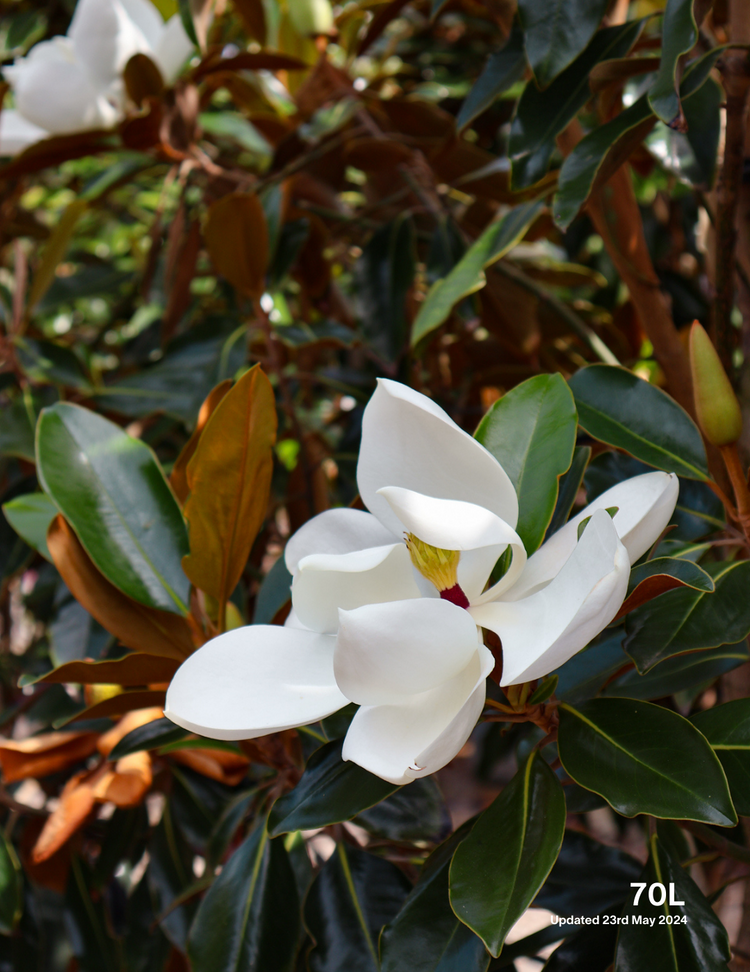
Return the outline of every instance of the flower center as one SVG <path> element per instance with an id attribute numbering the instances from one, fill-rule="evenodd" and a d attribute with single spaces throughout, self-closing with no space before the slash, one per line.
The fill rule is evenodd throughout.
<path id="1" fill-rule="evenodd" d="M 405 540 L 413 564 L 419 572 L 435 586 L 441 597 L 463 608 L 468 608 L 470 603 L 457 581 L 457 570 L 461 551 L 446 550 L 429 545 L 411 533 L 405 533 Z"/>

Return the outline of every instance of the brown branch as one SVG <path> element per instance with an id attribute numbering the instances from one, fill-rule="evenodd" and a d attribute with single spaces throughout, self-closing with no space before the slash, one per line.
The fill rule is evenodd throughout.
<path id="1" fill-rule="evenodd" d="M 717 834 L 706 825 L 691 821 L 680 821 L 679 825 L 697 837 L 705 844 L 719 851 L 723 856 L 746 863 L 750 863 L 750 849 L 744 847 Z"/>

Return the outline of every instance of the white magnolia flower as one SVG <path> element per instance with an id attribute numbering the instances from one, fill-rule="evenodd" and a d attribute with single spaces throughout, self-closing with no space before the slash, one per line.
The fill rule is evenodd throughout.
<path id="1" fill-rule="evenodd" d="M 179 725 L 209 737 L 227 739 L 247 738 L 317 721 L 351 701 L 360 705 L 345 738 L 343 757 L 394 783 L 404 784 L 441 768 L 459 752 L 480 716 L 485 700 L 485 680 L 496 662 L 482 642 L 481 627 L 495 631 L 503 643 L 503 685 L 525 682 L 548 674 L 582 648 L 613 619 L 625 597 L 631 563 L 643 555 L 669 522 L 679 490 L 676 476 L 658 472 L 637 476 L 608 490 L 549 539 L 529 560 L 515 529 L 519 507 L 511 481 L 495 458 L 428 398 L 394 381 L 382 380 L 365 411 L 357 478 L 362 499 L 370 512 L 337 508 L 314 517 L 288 541 L 285 560 L 293 576 L 292 615 L 285 626 L 249 626 L 218 636 L 196 652 L 180 667 L 167 693 L 166 715 Z M 512 563 L 498 583 L 485 590 L 491 570 L 509 545 Z M 590 517 L 579 540 L 579 523 Z"/>
<path id="2" fill-rule="evenodd" d="M 16 154 L 35 142 L 51 135 L 67 134 L 94 128 L 106 128 L 114 126 L 122 114 L 123 89 L 121 75 L 129 59 L 136 53 L 146 53 L 158 66 L 167 82 L 172 81 L 193 48 L 177 14 L 165 24 L 156 8 L 149 0 L 79 0 L 67 34 L 36 44 L 28 54 L 2 70 L 14 92 L 16 108 L 0 112 L 0 155 Z"/>

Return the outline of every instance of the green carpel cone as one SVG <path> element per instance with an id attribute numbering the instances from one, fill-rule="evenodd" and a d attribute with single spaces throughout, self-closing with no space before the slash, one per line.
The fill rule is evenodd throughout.
<path id="1" fill-rule="evenodd" d="M 698 422 L 707 440 L 717 447 L 729 445 L 739 440 L 742 429 L 742 418 L 739 404 L 723 366 L 711 340 L 699 321 L 694 321 L 690 334 L 690 359 L 696 409 Z"/>

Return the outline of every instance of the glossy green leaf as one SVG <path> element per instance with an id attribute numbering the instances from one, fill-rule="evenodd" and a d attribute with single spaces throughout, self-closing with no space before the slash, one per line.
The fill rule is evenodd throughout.
<path id="1" fill-rule="evenodd" d="M 15 342 L 17 355 L 25 373 L 35 382 L 55 384 L 85 390 L 89 389 L 90 385 L 79 359 L 70 347 L 53 342 L 19 337 Z"/>
<path id="2" fill-rule="evenodd" d="M 581 369 L 569 381 L 576 403 L 580 423 L 593 437 L 625 451 L 650 465 L 693 479 L 709 479 L 706 454 L 698 428 L 684 410 L 664 392 L 624 369 L 615 366 L 595 364 Z"/>
<path id="3" fill-rule="evenodd" d="M 632 593 L 641 584 L 651 578 L 662 576 L 671 577 L 680 581 L 682 585 L 701 591 L 709 593 L 714 591 L 715 587 L 714 581 L 710 574 L 700 566 L 689 561 L 677 558 L 663 557 L 657 557 L 632 567 L 627 592 Z"/>
<path id="4" fill-rule="evenodd" d="M 341 758 L 342 740 L 335 740 L 323 746 L 312 755 L 300 780 L 295 788 L 280 798 L 273 806 L 268 823 L 269 833 L 274 837 L 290 831 L 311 829 L 350 819 L 393 793 L 398 787 L 373 775 L 352 762 L 344 762 Z"/>
<path id="5" fill-rule="evenodd" d="M 3 505 L 2 509 L 5 517 L 13 528 L 29 545 L 35 549 L 47 560 L 51 562 L 51 556 L 46 543 L 46 535 L 50 524 L 58 512 L 57 508 L 45 493 L 38 492 L 26 494 L 16 497 Z"/>
<path id="6" fill-rule="evenodd" d="M 291 593 L 292 576 L 286 567 L 285 561 L 282 554 L 277 560 L 261 583 L 256 599 L 253 623 L 258 624 L 270 624 L 276 614 L 290 599 Z"/>
<path id="7" fill-rule="evenodd" d="M 648 99 L 653 112 L 664 122 L 679 128 L 684 126 L 679 95 L 678 66 L 680 57 L 692 50 L 698 38 L 698 27 L 696 23 L 693 9 L 695 0 L 667 0 L 662 25 L 662 50 L 660 67 L 655 81 L 648 94 Z"/>
<path id="8" fill-rule="evenodd" d="M 511 479 L 519 499 L 519 517 L 516 529 L 530 555 L 541 543 L 554 511 L 558 493 L 558 478 L 570 467 L 576 438 L 577 422 L 576 408 L 571 393 L 564 380 L 559 374 L 535 376 L 518 385 L 496 402 L 483 418 L 474 437 L 495 456 Z"/>
<path id="9" fill-rule="evenodd" d="M 601 61 L 625 56 L 636 41 L 645 21 L 639 20 L 598 31 L 586 48 L 545 90 L 541 91 L 532 80 L 526 86 L 517 104 L 511 126 L 508 148 L 512 169 L 512 188 L 516 190 L 534 184 L 545 175 L 555 148 L 555 138 L 575 117 L 591 97 L 589 75 L 594 66 Z"/>
<path id="10" fill-rule="evenodd" d="M 35 462 L 34 429 L 29 411 L 33 414 L 33 408 L 29 409 L 23 395 L 19 394 L 8 404 L 0 410 L 0 456 L 14 456 L 31 462 Z"/>
<path id="11" fill-rule="evenodd" d="M 490 55 L 481 73 L 466 98 L 456 119 L 456 129 L 460 133 L 477 117 L 490 107 L 498 96 L 523 77 L 526 65 L 522 33 L 516 25 L 502 48 Z"/>
<path id="12" fill-rule="evenodd" d="M 626 619 L 626 636 L 624 647 L 641 672 L 645 672 L 659 662 L 676 654 L 740 642 L 750 634 L 750 602 L 746 596 L 750 579 L 750 561 L 737 561 L 706 565 L 706 569 L 717 587 L 713 593 L 687 588 L 670 591 L 631 612 Z"/>
<path id="13" fill-rule="evenodd" d="M 414 224 L 407 212 L 376 230 L 364 248 L 355 265 L 357 306 L 362 334 L 370 347 L 385 361 L 396 361 L 405 349 L 407 338 L 407 324 L 405 305 L 407 293 L 413 282 L 416 263 Z"/>
<path id="14" fill-rule="evenodd" d="M 721 108 L 724 97 L 723 88 L 712 77 L 697 92 L 684 102 L 683 108 L 687 129 L 683 134 L 660 121 L 645 140 L 645 146 L 667 171 L 672 173 L 685 183 L 699 189 L 710 190 L 713 186 L 716 173 L 721 126 Z"/>
<path id="15" fill-rule="evenodd" d="M 172 764 L 173 787 L 170 800 L 176 826 L 184 835 L 190 846 L 203 852 L 211 838 L 218 820 L 235 794 L 235 788 L 208 777 L 188 767 Z"/>
<path id="16" fill-rule="evenodd" d="M 633 889 L 622 914 L 629 920 L 619 928 L 614 972 L 639 972 L 644 969 L 656 968 L 657 956 L 659 972 L 725 972 L 731 954 L 726 930 L 702 893 L 686 871 L 673 856 L 661 838 L 654 833 L 649 839 L 650 857 L 643 873 L 638 880 L 647 884 L 636 907 L 634 897 L 637 889 Z M 655 884 L 662 884 L 667 891 L 665 904 L 654 906 L 649 899 L 649 889 Z M 671 906 L 669 892 L 673 885 L 675 900 L 684 904 Z M 658 889 L 652 897 L 660 897 Z"/>
<path id="17" fill-rule="evenodd" d="M 547 538 L 551 536 L 567 522 L 582 484 L 584 474 L 591 456 L 591 448 L 587 446 L 577 446 L 574 451 L 573 459 L 567 472 L 560 478 L 557 501 L 546 535 Z"/>
<path id="18" fill-rule="evenodd" d="M 123 737 L 110 752 L 108 758 L 112 760 L 117 760 L 126 755 L 145 750 L 154 750 L 173 742 L 183 739 L 188 735 L 187 731 L 177 726 L 165 717 L 153 720 L 132 730 Z"/>
<path id="19" fill-rule="evenodd" d="M 408 896 L 396 918 L 383 931 L 380 943 L 381 959 L 381 972 L 402 972 L 405 968 L 422 972 L 486 972 L 490 957 L 481 939 L 465 925 L 459 921 L 451 908 L 449 898 L 449 871 L 453 853 L 463 834 L 463 827 L 435 851 L 424 864 L 418 882 Z"/>
<path id="20" fill-rule="evenodd" d="M 544 88 L 572 62 L 589 43 L 607 9 L 607 0 L 519 0 L 519 14 L 524 32 L 527 57 L 540 87 Z"/>
<path id="21" fill-rule="evenodd" d="M 630 660 L 621 647 L 624 634 L 622 627 L 611 630 L 606 630 L 585 649 L 575 655 L 555 672 L 559 679 L 556 693 L 558 698 L 571 702 L 582 701 L 597 695 L 603 684 L 620 669 L 628 665 Z"/>
<path id="22" fill-rule="evenodd" d="M 72 947 L 80 972 L 101 972 L 105 969 L 117 970 L 121 967 L 118 943 L 109 933 L 106 908 L 102 896 L 94 893 L 91 871 L 83 859 L 74 854 L 71 863 L 65 895 L 65 909 Z"/>
<path id="23" fill-rule="evenodd" d="M 558 226 L 564 230 L 570 225 L 596 185 L 608 178 L 630 155 L 632 151 L 646 136 L 655 123 L 656 118 L 648 101 L 648 94 L 644 95 L 608 122 L 596 128 L 583 138 L 568 156 L 560 172 L 557 194 L 553 203 L 553 216 Z M 722 49 L 715 48 L 691 64 L 686 71 L 680 90 L 682 98 L 687 99 L 704 84 Z"/>
<path id="24" fill-rule="evenodd" d="M 304 907 L 304 922 L 315 943 L 308 957 L 309 972 L 379 972 L 378 940 L 382 927 L 393 920 L 398 913 L 410 887 L 402 871 L 389 861 L 341 843 L 320 871 L 310 888 Z"/>
<path id="25" fill-rule="evenodd" d="M 612 963 L 617 936 L 617 924 L 601 924 L 606 916 L 602 913 L 599 924 L 583 928 L 566 939 L 552 954 L 544 966 L 544 972 L 576 972 L 584 969 L 588 972 L 607 972 Z"/>
<path id="26" fill-rule="evenodd" d="M 427 841 L 435 843 L 445 838 L 451 829 L 450 815 L 439 788 L 433 777 L 424 777 L 398 789 L 383 800 L 358 815 L 354 821 L 372 834 L 395 841 Z"/>
<path id="27" fill-rule="evenodd" d="M 197 899 L 194 897 L 184 903 L 182 896 L 194 880 L 192 865 L 194 853 L 175 824 L 171 799 L 166 805 L 162 817 L 148 845 L 150 861 L 147 875 L 157 913 L 160 917 L 159 926 L 171 943 L 184 952 L 186 947 L 189 930 L 197 909 Z"/>
<path id="28" fill-rule="evenodd" d="M 691 721 L 705 736 L 720 760 L 727 776 L 733 800 L 738 813 L 744 816 L 750 815 L 750 699 L 737 699 L 697 713 L 691 717 Z"/>
<path id="29" fill-rule="evenodd" d="M 539 753 L 533 752 L 528 761 L 479 819 L 457 850 L 450 869 L 450 898 L 455 914 L 482 939 L 493 956 L 499 956 L 508 932 L 529 906 L 546 879 L 559 853 L 565 828 L 566 810 L 562 787 Z"/>
<path id="30" fill-rule="evenodd" d="M 181 559 L 189 550 L 183 517 L 153 452 L 140 440 L 132 438 L 111 421 L 77 405 L 59 403 L 42 411 L 37 428 L 37 467 L 41 485 L 72 526 L 89 556 L 104 576 L 125 593 L 143 604 L 177 613 L 187 613 L 189 582 L 182 570 Z"/>
<path id="31" fill-rule="evenodd" d="M 733 826 L 737 820 L 722 768 L 706 739 L 692 724 L 674 712 L 650 703 L 628 699 L 594 699 L 575 707 L 563 702 L 559 707 L 560 719 L 558 751 L 564 769 L 573 780 L 604 797 L 619 813 L 629 816 L 645 813 L 662 818 L 695 820 L 722 826 Z"/>
<path id="32" fill-rule="evenodd" d="M 518 206 L 490 225 L 472 245 L 447 276 L 433 284 L 420 308 L 412 328 L 411 342 L 412 348 L 443 323 L 449 316 L 454 305 L 468 295 L 485 286 L 484 269 L 507 253 L 523 236 L 529 226 L 543 209 L 543 202 L 533 201 Z"/>
<path id="33" fill-rule="evenodd" d="M 299 935 L 300 916 L 294 875 L 282 840 L 270 840 L 261 822 L 233 854 L 209 889 L 198 910 L 188 939 L 188 952 L 193 972 L 289 972 L 293 968 Z"/>
<path id="34" fill-rule="evenodd" d="M 709 683 L 725 673 L 738 667 L 750 659 L 747 647 L 744 642 L 737 645 L 729 645 L 672 657 L 658 664 L 642 675 L 635 669 L 631 669 L 602 689 L 602 695 L 608 697 L 623 697 L 648 700 L 658 699 Z"/>
<path id="35" fill-rule="evenodd" d="M 20 863 L 13 845 L 6 834 L 2 833 L 0 837 L 0 935 L 12 935 L 21 918 L 23 898 L 22 879 L 22 872 Z"/>

